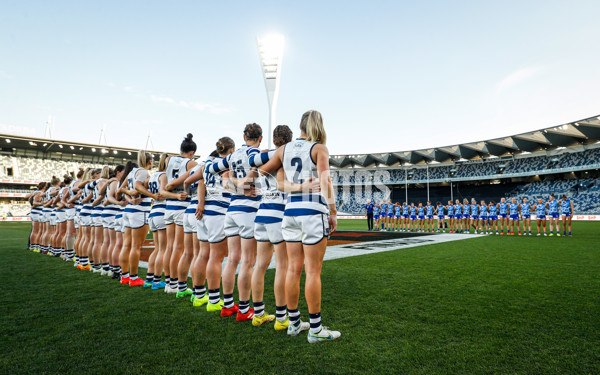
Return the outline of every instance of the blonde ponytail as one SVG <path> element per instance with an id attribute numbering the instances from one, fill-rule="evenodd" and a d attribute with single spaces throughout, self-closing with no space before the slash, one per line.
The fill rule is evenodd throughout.
<path id="1" fill-rule="evenodd" d="M 322 144 L 326 144 L 326 134 L 325 130 L 323 126 L 323 122 L 321 114 L 315 110 L 311 110 L 306 112 L 302 115 L 300 127 L 303 132 L 307 135 L 307 141 L 312 142 L 316 142 Z"/>

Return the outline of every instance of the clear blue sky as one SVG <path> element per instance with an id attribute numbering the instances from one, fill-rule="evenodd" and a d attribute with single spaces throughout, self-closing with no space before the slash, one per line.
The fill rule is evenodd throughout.
<path id="1" fill-rule="evenodd" d="M 55 116 L 55 138 L 97 143 L 103 123 L 107 126 L 108 144 L 142 148 L 151 129 L 155 149 L 177 151 L 184 134 L 192 131 L 203 155 L 212 150 L 218 137 L 228 135 L 239 145 L 244 124 L 254 121 L 266 127 L 268 115 L 265 90 L 260 71 L 254 37 L 276 31 L 286 36 L 277 122 L 290 125 L 296 134 L 301 114 L 309 108 L 323 112 L 331 154 L 396 151 L 432 147 L 502 136 L 572 121 L 600 113 L 600 1 L 382 1 L 360 2 L 307 1 L 297 2 L 103 1 L 5 1 L 0 2 L 0 132 L 43 136 L 47 115 Z"/>

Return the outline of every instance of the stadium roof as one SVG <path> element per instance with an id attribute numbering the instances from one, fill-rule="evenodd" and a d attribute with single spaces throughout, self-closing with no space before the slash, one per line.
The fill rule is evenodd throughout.
<path id="1" fill-rule="evenodd" d="M 530 153 L 555 149 L 562 147 L 569 147 L 593 144 L 600 141 L 600 115 L 592 117 L 560 125 L 520 134 L 482 141 L 418 150 L 381 153 L 341 155 L 331 155 L 330 160 L 330 165 L 340 168 L 358 167 L 408 165 L 450 162 L 462 160 L 472 160 L 493 157 L 511 156 L 526 152 Z"/>
<path id="2" fill-rule="evenodd" d="M 29 137 L 16 135 L 0 134 L 0 154 L 34 157 L 50 157 L 64 160 L 75 159 L 79 160 L 84 159 L 88 161 L 101 162 L 107 159 L 124 160 L 136 160 L 138 149 L 95 144 L 91 144 L 51 139 Z M 147 150 L 154 155 L 162 153 L 161 151 L 157 151 Z"/>

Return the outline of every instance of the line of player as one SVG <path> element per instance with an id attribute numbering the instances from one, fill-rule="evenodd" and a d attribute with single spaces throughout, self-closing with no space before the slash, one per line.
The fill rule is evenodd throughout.
<path id="1" fill-rule="evenodd" d="M 332 183 L 329 174 L 329 156 L 321 114 L 316 111 L 306 111 L 300 121 L 300 137 L 293 141 L 291 128 L 284 125 L 277 126 L 272 134 L 277 149 L 261 151 L 262 129 L 258 124 L 248 124 L 244 129 L 242 146 L 236 149 L 234 141 L 228 137 L 219 138 L 215 150 L 206 161 L 195 161 L 196 144 L 189 133 L 182 143 L 179 155 L 161 155 L 157 170 L 153 172 L 153 156 L 143 150 L 139 152 L 137 161 L 111 168 L 81 170 L 74 181 L 71 176 L 40 184 L 30 198 L 32 227 L 28 248 L 34 252 L 52 255 L 74 263 L 77 268 L 119 280 L 120 284 L 163 291 L 179 298 L 190 298 L 193 307 L 205 306 L 208 312 L 219 312 L 222 317 L 236 316 L 237 321 L 251 321 L 255 327 L 274 321 L 274 330 L 285 330 L 291 337 L 307 330 L 309 343 L 334 340 L 341 334 L 321 325 L 321 270 L 329 233 L 337 228 L 337 213 Z M 264 276 L 274 254 L 276 266 L 274 287 L 275 315 L 266 313 L 264 299 Z M 154 248 L 150 255 L 145 279 L 138 274 L 142 246 L 149 231 L 153 234 Z M 305 292 L 310 322 L 301 321 L 298 303 L 303 268 L 306 275 Z M 233 302 L 238 267 L 237 285 L 238 303 Z M 191 271 L 193 288 L 188 287 L 188 275 Z"/>
<path id="2" fill-rule="evenodd" d="M 390 200 L 372 205 L 373 218 L 375 222 L 374 230 L 414 232 L 446 232 L 446 227 L 450 233 L 468 233 L 481 234 L 512 235 L 532 235 L 531 219 L 534 212 L 537 225 L 537 236 L 547 236 L 547 221 L 550 236 L 561 236 L 559 224 L 562 223 L 563 236 L 572 236 L 572 226 L 571 222 L 574 210 L 573 201 L 563 194 L 561 199 L 557 200 L 555 195 L 551 194 L 546 202 L 541 197 L 534 203 L 530 203 L 526 197 L 519 202 L 513 197 L 509 203 L 504 197 L 497 203 L 493 201 L 487 203 L 483 199 L 479 203 L 473 198 L 469 203 L 468 199 L 449 201 L 445 205 L 438 201 L 435 206 L 429 200 L 424 206 L 422 202 L 406 204 L 394 203 Z"/>

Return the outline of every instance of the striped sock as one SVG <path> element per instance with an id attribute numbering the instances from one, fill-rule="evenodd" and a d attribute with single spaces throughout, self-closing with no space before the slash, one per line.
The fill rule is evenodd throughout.
<path id="1" fill-rule="evenodd" d="M 234 306 L 233 298 L 233 294 L 224 294 L 224 307 L 228 309 L 233 308 Z"/>
<path id="2" fill-rule="evenodd" d="M 80 257 L 77 255 L 75 255 L 75 259 L 78 264 L 80 261 Z"/>
<path id="3" fill-rule="evenodd" d="M 147 273 L 145 281 L 149 283 L 153 282 L 154 278 L 154 273 Z"/>
<path id="4" fill-rule="evenodd" d="M 137 280 L 138 279 L 138 275 L 137 274 L 133 274 L 130 276 L 130 280 L 133 281 Z"/>
<path id="5" fill-rule="evenodd" d="M 110 266 L 109 263 L 103 263 L 102 267 L 104 271 L 108 271 L 110 270 Z"/>
<path id="6" fill-rule="evenodd" d="M 177 289 L 178 285 L 178 278 L 171 278 L 170 283 L 170 288 L 173 289 Z"/>
<path id="7" fill-rule="evenodd" d="M 276 306 L 276 318 L 277 320 L 282 322 L 285 321 L 287 313 L 287 306 L 285 305 L 283 306 Z"/>
<path id="8" fill-rule="evenodd" d="M 115 266 L 115 272 L 121 273 L 122 270 L 120 266 Z"/>
<path id="9" fill-rule="evenodd" d="M 310 331 L 314 333 L 316 333 L 320 332 L 322 328 L 321 321 L 321 314 L 320 312 L 315 314 L 310 314 L 309 312 L 310 326 Z"/>
<path id="10" fill-rule="evenodd" d="M 206 293 L 206 289 L 205 286 L 194 286 L 193 289 L 193 293 L 196 298 L 202 298 L 204 297 Z"/>
<path id="11" fill-rule="evenodd" d="M 288 311 L 290 322 L 290 324 L 292 324 L 297 327 L 300 325 L 300 313 L 298 309 L 289 309 Z"/>
<path id="12" fill-rule="evenodd" d="M 181 281 L 183 282 L 178 282 L 178 291 L 182 292 L 186 291 L 187 287 L 187 281 Z"/>
<path id="13" fill-rule="evenodd" d="M 87 266 L 89 263 L 89 259 L 86 255 L 85 257 L 82 257 L 81 259 L 83 266 Z"/>
<path id="14" fill-rule="evenodd" d="M 254 312 L 255 315 L 260 317 L 264 315 L 264 309 L 265 305 L 264 302 L 253 302 Z"/>
<path id="15" fill-rule="evenodd" d="M 122 273 L 121 276 L 123 278 L 128 278 L 130 277 L 129 272 L 124 272 L 126 273 Z"/>
<path id="16" fill-rule="evenodd" d="M 241 301 L 240 299 L 239 304 L 239 309 L 240 313 L 244 314 L 248 313 L 249 309 L 249 300 L 245 301 Z"/>
<path id="17" fill-rule="evenodd" d="M 155 273 L 153 280 L 154 283 L 159 283 L 161 280 L 161 275 L 156 275 Z"/>
<path id="18" fill-rule="evenodd" d="M 219 303 L 220 297 L 220 290 L 219 288 L 217 289 L 212 289 L 208 291 L 209 293 L 209 303 L 214 304 L 215 304 Z"/>
<path id="19" fill-rule="evenodd" d="M 170 276 L 166 275 L 165 276 L 165 282 L 167 287 L 170 287 Z"/>

